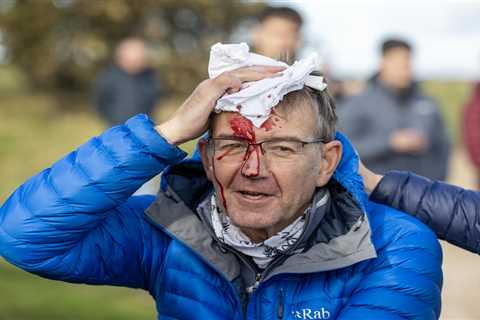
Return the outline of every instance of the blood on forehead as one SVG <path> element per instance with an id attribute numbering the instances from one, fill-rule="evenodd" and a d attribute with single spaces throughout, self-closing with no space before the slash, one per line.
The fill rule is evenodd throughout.
<path id="1" fill-rule="evenodd" d="M 240 115 L 235 115 L 230 121 L 230 126 L 233 131 L 235 136 L 246 140 L 252 143 L 256 142 L 255 132 L 254 131 L 252 122 L 248 119 Z"/>
<path id="2" fill-rule="evenodd" d="M 236 115 L 235 117 L 230 120 L 230 126 L 233 131 L 235 136 L 245 139 L 252 143 L 256 143 L 256 138 L 254 128 L 252 122 L 248 119 L 240 115 Z M 280 128 L 282 127 L 278 125 L 280 118 L 275 114 L 273 110 L 272 113 L 266 121 L 262 124 L 260 128 L 268 132 L 269 131 L 278 126 Z"/>
<path id="3" fill-rule="evenodd" d="M 220 135 L 226 134 L 225 129 L 225 125 L 228 125 L 228 128 L 232 129 L 234 136 L 244 139 L 252 143 L 254 143 L 256 140 L 255 130 L 258 130 L 249 119 L 244 117 L 238 112 L 223 112 L 219 114 L 214 114 L 211 119 L 209 132 L 210 136 L 214 136 L 214 131 L 216 132 L 221 131 Z M 286 121 L 282 116 L 278 115 L 273 109 L 268 119 L 259 127 L 267 132 L 270 131 L 274 128 L 282 128 L 282 120 Z M 219 120 L 218 118 L 223 114 L 229 114 L 229 119 Z"/>

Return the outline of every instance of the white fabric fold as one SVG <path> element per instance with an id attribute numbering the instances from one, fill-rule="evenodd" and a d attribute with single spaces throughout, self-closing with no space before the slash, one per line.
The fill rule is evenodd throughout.
<path id="1" fill-rule="evenodd" d="M 295 62 L 293 65 L 289 66 L 282 62 L 254 53 L 250 53 L 248 45 L 244 43 L 236 44 L 224 44 L 218 43 L 211 47 L 209 66 L 208 69 L 210 78 L 214 78 L 224 72 L 233 70 L 238 68 L 257 65 L 286 67 L 280 76 L 261 80 L 243 84 L 240 91 L 232 94 L 227 94 L 221 97 L 217 102 L 215 108 L 216 112 L 226 111 L 239 112 L 245 117 L 251 120 L 256 127 L 260 127 L 269 117 L 272 108 L 278 104 L 283 98 L 288 93 L 302 88 L 306 85 L 320 91 L 325 90 L 326 86 L 323 77 L 310 75 L 311 72 L 318 70 L 319 60 L 317 54 L 312 54 L 306 58 Z"/>

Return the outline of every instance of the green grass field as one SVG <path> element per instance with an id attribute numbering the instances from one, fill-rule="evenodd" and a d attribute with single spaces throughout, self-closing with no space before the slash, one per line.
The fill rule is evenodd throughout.
<path id="1" fill-rule="evenodd" d="M 61 111 L 56 107 L 53 99 L 47 95 L 18 95 L 0 96 L 0 117 L 2 121 L 0 127 L 0 201 L 1 204 L 15 188 L 29 177 L 47 166 L 93 136 L 99 134 L 104 128 L 102 124 L 89 110 L 88 106 Z M 153 301 L 148 295 L 138 290 L 107 287 L 96 287 L 61 283 L 43 279 L 30 275 L 11 266 L 0 259 L 0 320 L 59 319 L 154 319 L 155 313 Z M 469 93 L 469 86 L 464 83 L 446 83 L 432 82 L 425 85 L 425 90 L 441 102 L 443 112 L 453 137 L 458 137 L 461 108 Z M 191 151 L 192 143 L 185 148 Z"/>
<path id="2" fill-rule="evenodd" d="M 47 320 L 74 319 L 82 320 L 99 319 L 129 319 L 155 319 L 155 312 L 153 299 L 143 291 L 139 290 L 102 286 L 75 285 L 43 279 L 19 270 L 8 264 L 0 259 L 0 320 L 24 320 L 43 319 Z"/>
<path id="3" fill-rule="evenodd" d="M 22 95 L 18 96 L 1 97 L 0 119 L 4 119 L 0 127 L 0 203 L 3 203 L 19 184 L 51 164 L 93 136 L 101 133 L 105 127 L 97 117 L 92 113 L 87 105 L 60 112 L 56 106 L 58 102 L 46 95 Z M 155 310 L 153 300 L 147 293 L 141 290 L 99 286 L 76 285 L 46 280 L 22 271 L 10 265 L 0 258 L 0 320 L 61 319 L 155 319 Z M 172 108 L 168 108 L 159 114 L 160 119 L 170 112 Z M 190 143 L 181 147 L 190 152 L 194 144 Z"/>
<path id="4" fill-rule="evenodd" d="M 54 102 L 49 96 L 21 96 L 1 99 L 0 117 L 3 121 L 0 127 L 0 203 L 15 189 L 15 187 L 32 175 L 38 172 L 80 144 L 102 131 L 103 126 L 97 118 L 87 111 L 78 110 L 60 113 L 54 106 Z M 96 287 L 81 285 L 74 285 L 43 279 L 17 269 L 0 259 L 0 320 L 66 319 L 151 319 L 155 317 L 154 303 L 150 296 L 141 290 L 107 287 Z"/>

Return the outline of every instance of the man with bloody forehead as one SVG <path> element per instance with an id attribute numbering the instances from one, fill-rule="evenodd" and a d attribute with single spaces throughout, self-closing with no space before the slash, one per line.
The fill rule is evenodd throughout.
<path id="1" fill-rule="evenodd" d="M 115 285 L 146 289 L 155 300 L 159 319 L 435 319 L 440 315 L 441 271 L 441 252 L 436 238 L 424 225 L 403 213 L 368 201 L 358 170 L 358 158 L 348 141 L 339 133 L 335 134 L 335 109 L 322 78 L 316 75 L 316 58 L 312 56 L 288 66 L 272 59 L 250 53 L 246 45 L 216 45 L 212 48 L 208 79 L 201 83 L 170 119 L 156 127 L 145 115 L 139 115 L 89 141 L 18 188 L 0 209 L 0 254 L 20 268 L 44 277 L 76 283 Z M 156 196 L 132 196 L 133 192 L 146 181 L 162 171 L 161 192 Z M 190 160 L 176 145 L 202 136 L 197 151 Z"/>

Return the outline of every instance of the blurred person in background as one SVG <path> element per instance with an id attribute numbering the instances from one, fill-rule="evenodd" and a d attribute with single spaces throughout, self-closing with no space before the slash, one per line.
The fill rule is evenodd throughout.
<path id="1" fill-rule="evenodd" d="M 95 102 L 98 112 L 102 118 L 109 125 L 115 125 L 123 123 L 131 117 L 139 113 L 151 114 L 162 93 L 162 88 L 158 78 L 154 70 L 151 66 L 148 57 L 146 45 L 143 39 L 135 37 L 127 38 L 120 42 L 115 51 L 115 63 L 99 75 L 95 85 Z"/>
<path id="2" fill-rule="evenodd" d="M 125 39 L 119 43 L 115 51 L 115 63 L 102 73 L 98 78 L 95 85 L 95 101 L 98 112 L 102 118 L 109 126 L 121 124 L 136 114 L 143 113 L 151 115 L 162 93 L 162 88 L 158 78 L 154 70 L 150 64 L 146 44 L 142 38 L 135 37 Z M 159 185 L 159 179 L 156 177 L 144 184 L 137 192 L 137 194 L 154 194 L 158 191 Z"/>
<path id="3" fill-rule="evenodd" d="M 413 81 L 411 61 L 412 50 L 409 43 L 400 39 L 389 39 L 382 43 L 381 51 L 382 55 L 378 73 L 371 79 L 365 91 L 358 95 L 347 100 L 346 104 L 339 108 L 339 127 L 352 141 L 366 165 L 376 172 L 381 173 L 394 169 L 412 171 L 427 177 L 438 180 L 442 180 L 446 178 L 449 154 L 449 140 L 445 126 L 437 105 L 433 100 L 422 93 L 417 83 Z"/>
<path id="4" fill-rule="evenodd" d="M 480 188 L 480 83 L 474 84 L 470 100 L 467 103 L 464 108 L 463 121 L 463 136 L 466 148 L 471 160 L 477 170 L 476 175 L 477 190 Z"/>
<path id="5" fill-rule="evenodd" d="M 301 46 L 303 19 L 300 13 L 294 9 L 289 7 L 267 7 L 258 15 L 258 22 L 253 29 L 252 36 L 252 47 L 255 52 L 275 59 L 284 61 L 290 64 L 294 62 L 298 57 L 298 52 Z M 341 80 L 332 76 L 326 65 L 322 69 L 322 73 L 326 75 L 329 86 L 329 90 L 338 104 L 345 98 L 345 91 Z"/>
<path id="6" fill-rule="evenodd" d="M 282 60 L 288 63 L 292 63 L 297 56 L 297 52 L 300 46 L 301 38 L 301 29 L 303 24 L 303 20 L 300 14 L 294 9 L 287 7 L 267 7 L 258 17 L 258 24 L 253 28 L 252 39 L 253 50 L 257 53 L 278 60 Z"/>

